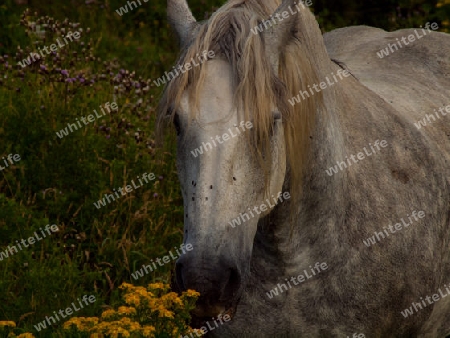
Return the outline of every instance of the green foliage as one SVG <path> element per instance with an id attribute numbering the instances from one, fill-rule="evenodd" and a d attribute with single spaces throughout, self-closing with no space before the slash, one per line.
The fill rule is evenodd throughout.
<path id="1" fill-rule="evenodd" d="M 30 40 L 26 48 L 17 48 L 16 56 L 1 57 L 0 115 L 0 132 L 3 147 L 1 155 L 20 154 L 21 160 L 0 172 L 0 250 L 9 254 L 0 263 L 1 280 L 0 317 L 29 327 L 86 294 L 97 295 L 98 302 L 82 311 L 84 315 L 94 315 L 102 304 L 111 301 L 111 293 L 123 281 L 130 280 L 130 273 L 154 257 L 162 256 L 181 241 L 182 210 L 172 152 L 156 149 L 152 128 L 159 89 L 153 86 L 150 80 L 122 68 L 116 60 L 102 60 L 96 50 L 100 39 L 99 34 L 91 37 L 86 28 L 68 20 L 58 21 L 46 16 L 38 18 L 27 12 L 20 18 Z M 63 33 L 83 29 L 81 38 L 68 43 L 56 52 L 24 68 L 15 64 L 39 49 L 54 43 Z M 91 113 L 108 102 L 116 102 L 120 109 L 85 125 L 61 138 L 55 133 Z M 48 224 L 56 224 L 61 230 L 22 250 L 8 249 Z M 134 179 L 139 187 L 133 191 L 98 209 L 93 205 L 106 194 L 130 184 Z M 165 267 L 143 278 L 141 284 L 154 279 L 168 280 L 170 267 Z M 145 173 L 155 173 L 156 179 L 142 186 L 138 182 L 137 177 Z M 41 40 L 36 32 L 35 24 L 45 28 L 45 39 Z"/>
<path id="2" fill-rule="evenodd" d="M 155 108 L 162 89 L 154 86 L 151 79 L 156 79 L 172 66 L 177 54 L 177 47 L 166 21 L 165 1 L 141 1 L 141 6 L 121 16 L 114 11 L 127 4 L 125 0 L 94 1 L 76 0 L 58 2 L 49 0 L 31 1 L 30 11 L 22 15 L 25 7 L 16 5 L 14 0 L 4 0 L 0 7 L 0 166 L 7 154 L 20 154 L 21 160 L 0 172 L 0 254 L 23 239 L 31 237 L 47 225 L 56 224 L 60 230 L 0 261 L 0 319 L 15 321 L 19 327 L 14 332 L 35 331 L 33 326 L 55 311 L 65 308 L 82 295 L 96 295 L 97 302 L 79 312 L 77 316 L 97 316 L 105 304 L 113 305 L 119 301 L 118 285 L 131 280 L 130 274 L 152 259 L 163 256 L 182 241 L 183 206 L 174 164 L 174 136 L 168 135 L 165 148 L 156 148 L 154 137 Z M 450 6 L 447 0 L 429 2 L 404 0 L 397 3 L 391 1 L 362 3 L 351 1 L 332 3 L 314 2 L 313 6 L 323 30 L 354 24 L 369 24 L 391 30 L 436 21 L 443 29 L 450 16 Z M 51 46 L 62 34 L 83 28 L 80 39 L 69 43 L 52 55 L 23 68 L 16 64 L 45 46 Z M 156 179 L 98 209 L 94 205 L 101 197 L 129 184 L 144 173 L 155 173 Z M 56 133 L 107 103 L 117 102 L 119 109 L 60 138 Z M 224 0 L 189 0 L 191 7 L 198 20 L 206 19 Z M 138 280 L 140 286 L 157 281 L 169 282 L 172 266 L 167 265 Z M 47 331 L 38 333 L 37 337 L 63 337 L 62 322 Z M 40 34 L 41 28 L 45 29 L 45 39 L 39 38 Z"/>
<path id="3" fill-rule="evenodd" d="M 448 20 L 450 17 L 450 3 L 444 4 L 446 0 L 434 0 L 430 1 L 418 0 L 390 0 L 350 1 L 339 0 L 331 2 L 323 0 L 315 0 L 313 3 L 314 11 L 321 26 L 324 31 L 329 31 L 335 28 L 343 27 L 351 25 L 367 25 L 382 28 L 388 31 L 392 31 L 398 29 L 424 26 L 428 22 L 436 22 L 439 26 L 441 31 L 448 31 L 449 25 Z"/>

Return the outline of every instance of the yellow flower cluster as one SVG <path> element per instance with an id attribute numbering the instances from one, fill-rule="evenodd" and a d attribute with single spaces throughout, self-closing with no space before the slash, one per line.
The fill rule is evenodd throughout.
<path id="1" fill-rule="evenodd" d="M 7 329 L 15 328 L 16 326 L 15 322 L 11 321 L 0 321 L 0 334 L 5 333 L 4 331 L 7 327 Z M 6 337 L 11 338 L 35 338 L 35 336 L 33 334 L 29 333 L 23 333 L 17 336 L 13 332 L 9 332 L 8 336 Z"/>
<path id="2" fill-rule="evenodd" d="M 0 321 L 0 326 L 1 328 L 6 327 L 16 327 L 16 326 L 15 322 L 11 321 Z"/>
<path id="3" fill-rule="evenodd" d="M 69 329 L 72 325 L 76 327 L 77 329 L 81 331 L 85 331 L 90 329 L 99 323 L 99 319 L 96 317 L 87 318 L 83 317 L 73 317 L 64 323 L 63 328 L 65 329 Z"/>
<path id="4" fill-rule="evenodd" d="M 103 312 L 99 318 L 95 317 L 91 318 L 79 318 L 75 317 L 65 322 L 64 329 L 74 332 L 83 332 L 90 333 L 90 338 L 117 337 L 154 337 L 162 335 L 174 337 L 196 332 L 200 335 L 203 333 L 199 330 L 195 330 L 188 326 L 190 318 L 189 312 L 195 307 L 195 302 L 200 294 L 192 289 L 185 292 L 180 296 L 173 292 L 170 292 L 170 287 L 168 284 L 158 283 L 149 284 L 147 288 L 140 286 L 134 286 L 128 283 L 123 283 L 119 288 L 123 293 L 122 298 L 125 304 L 118 307 L 117 311 L 113 309 L 108 309 Z"/>

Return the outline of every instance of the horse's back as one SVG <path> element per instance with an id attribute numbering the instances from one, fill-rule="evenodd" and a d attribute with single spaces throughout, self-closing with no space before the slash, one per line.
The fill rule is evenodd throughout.
<path id="1" fill-rule="evenodd" d="M 352 118 L 358 119 L 357 114 L 370 115 L 369 123 L 375 123 L 379 114 L 396 114 L 395 119 L 388 120 L 402 123 L 387 124 L 393 128 L 388 131 L 398 135 L 399 126 L 418 130 L 406 137 L 396 138 L 396 146 L 402 145 L 407 149 L 415 146 L 419 151 L 416 156 L 407 158 L 410 166 L 416 159 L 424 167 L 428 177 L 421 179 L 418 175 L 407 188 L 421 194 L 421 200 L 426 206 L 427 199 L 425 191 L 433 191 L 426 181 L 432 177 L 440 177 L 442 186 L 435 184 L 433 197 L 428 200 L 428 212 L 434 208 L 430 206 L 441 202 L 441 209 L 435 213 L 444 220 L 443 226 L 435 228 L 434 237 L 429 235 L 417 226 L 415 235 L 423 242 L 426 238 L 437 244 L 423 246 L 441 252 L 448 252 L 447 245 L 440 246 L 438 238 L 443 238 L 447 244 L 449 231 L 448 188 L 450 181 L 449 167 L 450 163 L 450 35 L 431 31 L 426 34 L 420 29 L 408 29 L 391 32 L 365 26 L 356 26 L 335 30 L 323 36 L 330 58 L 349 71 L 366 87 L 386 101 L 386 105 L 381 104 L 379 110 L 372 110 L 368 113 L 357 109 L 345 111 L 346 115 L 353 114 Z M 418 337 L 444 337 L 450 334 L 450 300 L 446 299 L 435 304 L 432 312 L 421 327 Z M 450 257 L 445 253 L 439 261 L 442 280 L 436 281 L 439 286 L 447 282 L 450 271 Z M 395 189 L 400 204 L 407 199 L 407 192 Z M 417 158 L 422 156 L 428 151 L 435 161 L 428 162 Z M 389 164 L 394 164 L 403 159 L 391 158 Z M 432 223 L 428 221 L 425 228 L 430 229 Z M 361 101 L 368 101 L 367 97 L 361 97 Z M 381 167 L 375 167 L 378 173 Z M 389 258 L 389 251 L 384 255 Z M 369 167 L 365 172 L 371 172 Z M 397 237 L 391 240 L 401 240 Z M 348 120 L 343 118 L 344 124 Z M 412 265 L 408 269 L 415 269 Z M 385 120 L 379 116 L 380 121 Z M 350 128 L 349 133 L 354 131 Z"/>
<path id="2" fill-rule="evenodd" d="M 364 26 L 355 26 L 335 30 L 324 35 L 324 39 L 327 50 L 331 58 L 349 70 L 361 83 L 380 96 L 391 105 L 404 117 L 410 120 L 411 126 L 420 129 L 438 144 L 446 154 L 450 155 L 450 35 L 421 29 L 406 29 L 390 32 L 375 28 Z"/>

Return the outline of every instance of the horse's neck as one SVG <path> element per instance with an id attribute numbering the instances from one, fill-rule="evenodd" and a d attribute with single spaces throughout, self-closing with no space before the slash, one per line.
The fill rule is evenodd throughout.
<path id="1" fill-rule="evenodd" d="M 292 200 L 287 200 L 276 206 L 270 215 L 260 222 L 257 239 L 255 243 L 257 260 L 262 259 L 270 269 L 284 267 L 286 272 L 291 267 L 295 269 L 306 264 L 315 263 L 310 261 L 311 257 L 309 250 L 310 245 L 324 236 L 326 231 L 334 231 L 334 225 L 338 224 L 343 219 L 345 211 L 345 187 L 346 175 L 335 175 L 331 177 L 325 172 L 330 162 L 337 163 L 333 159 L 345 159 L 344 136 L 340 127 L 338 116 L 345 107 L 341 102 L 342 91 L 337 85 L 336 88 L 330 87 L 330 92 L 324 92 L 325 106 L 331 107 L 329 111 L 324 112 L 317 120 L 315 129 L 311 141 L 311 154 L 309 162 L 306 166 L 301 199 L 297 205 L 292 205 Z M 288 173 L 284 184 L 283 191 L 291 191 L 288 168 Z M 292 210 L 293 216 L 289 215 Z"/>
<path id="2" fill-rule="evenodd" d="M 305 166 L 302 197 L 298 205 L 293 206 L 290 200 L 285 201 L 275 207 L 271 214 L 260 222 L 254 245 L 253 260 L 252 264 L 260 269 L 253 269 L 262 275 L 277 270 L 283 275 L 288 271 L 290 266 L 297 268 L 309 262 L 309 247 L 311 242 L 324 235 L 324 226 L 330 222 L 338 222 L 343 218 L 345 198 L 344 187 L 345 175 L 335 175 L 330 179 L 325 173 L 327 163 L 334 162 L 328 159 L 345 159 L 344 136 L 340 128 L 339 115 L 352 103 L 344 102 L 343 96 L 343 90 L 338 84 L 323 90 L 325 112 L 310 112 L 318 114 L 313 135 L 311 135 L 311 154 L 309 162 Z M 302 10 L 299 15 L 297 38 L 304 45 L 310 56 L 310 61 L 315 69 L 320 83 L 338 71 L 339 67 L 331 61 L 326 50 L 321 32 L 314 16 L 309 10 Z M 282 191 L 290 191 L 290 181 L 288 174 Z M 293 216 L 289 215 L 293 207 Z"/>

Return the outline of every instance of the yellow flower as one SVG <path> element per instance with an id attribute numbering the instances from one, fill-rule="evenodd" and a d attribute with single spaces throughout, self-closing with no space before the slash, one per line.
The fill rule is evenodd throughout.
<path id="1" fill-rule="evenodd" d="M 194 337 L 195 336 L 202 336 L 204 335 L 202 330 L 198 329 L 193 329 L 191 327 L 188 333 L 192 333 Z"/>
<path id="2" fill-rule="evenodd" d="M 21 334 L 15 338 L 35 338 L 35 336 L 33 334 L 29 333 L 25 333 Z"/>
<path id="3" fill-rule="evenodd" d="M 131 284 L 127 283 L 122 283 L 120 287 L 119 285 L 119 289 L 132 289 L 135 287 Z"/>
<path id="4" fill-rule="evenodd" d="M 116 313 L 117 312 L 112 309 L 108 309 L 104 311 L 101 316 L 102 319 L 105 319 L 113 317 Z"/>
<path id="5" fill-rule="evenodd" d="M 119 321 L 124 324 L 128 324 L 131 323 L 131 319 L 126 317 L 124 317 Z"/>
<path id="6" fill-rule="evenodd" d="M 118 337 L 120 333 L 123 337 L 130 337 L 130 333 L 126 330 L 122 328 L 118 327 L 113 329 L 112 329 L 107 332 L 106 334 L 112 335 L 114 337 Z"/>
<path id="7" fill-rule="evenodd" d="M 183 293 L 188 297 L 199 297 L 200 295 L 200 293 L 194 290 L 188 289 L 190 290 L 188 290 L 185 292 Z"/>
<path id="8" fill-rule="evenodd" d="M 157 310 L 159 313 L 159 317 L 161 317 L 174 318 L 173 313 L 173 312 L 166 309 L 163 305 L 159 305 L 157 309 Z"/>
<path id="9" fill-rule="evenodd" d="M 168 284 L 158 283 L 151 283 L 153 284 L 149 284 L 148 287 L 150 289 L 168 289 L 170 286 Z"/>
<path id="10" fill-rule="evenodd" d="M 103 336 L 102 334 L 98 333 L 92 333 L 90 336 L 90 338 L 102 338 Z"/>
<path id="11" fill-rule="evenodd" d="M 120 306 L 117 311 L 118 314 L 123 315 L 123 314 L 128 315 L 136 314 L 136 309 L 132 307 Z"/>
<path id="12" fill-rule="evenodd" d="M 63 328 L 67 330 L 70 330 L 72 325 L 73 325 L 80 331 L 87 331 L 93 327 L 98 323 L 99 319 L 96 317 L 87 318 L 83 317 L 73 317 L 67 321 L 63 324 Z"/>
<path id="13" fill-rule="evenodd" d="M 183 304 L 182 300 L 178 297 L 177 298 L 173 300 L 173 303 L 180 306 L 183 306 Z"/>
<path id="14" fill-rule="evenodd" d="M 101 331 L 105 329 L 108 329 L 108 327 L 112 326 L 114 322 L 102 322 L 97 325 L 96 324 L 95 330 L 97 331 Z"/>
<path id="15" fill-rule="evenodd" d="M 171 292 L 167 293 L 168 294 L 162 296 L 161 299 L 164 301 L 172 301 L 172 302 L 176 300 L 178 298 L 176 293 L 174 292 Z"/>
<path id="16" fill-rule="evenodd" d="M 72 318 L 67 321 L 63 324 L 63 328 L 66 329 L 70 329 L 71 324 L 72 325 L 75 325 L 78 329 L 79 321 L 77 317 L 73 317 L 75 318 Z"/>
<path id="17" fill-rule="evenodd" d="M 129 305 L 133 305 L 138 307 L 140 304 L 140 299 L 137 295 L 133 294 L 126 294 L 124 297 L 125 302 Z"/>
<path id="18" fill-rule="evenodd" d="M 140 295 L 144 295 L 143 296 L 147 295 L 147 289 L 143 287 L 138 286 L 140 287 L 135 287 L 133 291 L 138 294 Z"/>
<path id="19" fill-rule="evenodd" d="M 97 317 L 90 317 L 88 318 L 84 318 L 85 322 L 91 324 L 95 325 L 98 324 L 99 320 L 99 318 Z"/>
<path id="20" fill-rule="evenodd" d="M 176 337 L 190 333 L 194 333 L 199 336 L 203 335 L 202 330 L 195 330 L 189 327 L 185 320 L 189 315 L 189 311 L 200 294 L 194 290 L 188 290 L 179 296 L 174 292 L 170 292 L 170 287 L 168 284 L 158 283 L 149 284 L 147 288 L 132 285 L 124 282 L 119 288 L 123 290 L 122 298 L 125 304 L 118 307 L 118 309 L 110 309 L 103 311 L 100 319 L 96 317 L 88 318 L 73 318 L 64 323 L 64 328 L 71 329 L 75 328 L 80 332 L 89 332 L 91 338 L 119 338 L 135 336 L 153 338 L 161 334 Z"/>
<path id="21" fill-rule="evenodd" d="M 150 338 L 154 337 L 154 332 L 156 331 L 155 327 L 147 325 L 142 328 L 142 335 L 145 337 L 150 337 Z"/>
<path id="22" fill-rule="evenodd" d="M 168 308 L 174 305 L 183 306 L 183 301 L 179 298 L 175 292 L 170 292 L 165 295 L 164 294 L 161 298 L 162 303 Z"/>
<path id="23" fill-rule="evenodd" d="M 130 318 L 125 317 L 120 320 L 120 324 L 124 324 L 122 325 L 126 327 L 125 328 L 132 332 L 137 331 L 139 331 L 141 328 L 140 324 L 136 322 L 131 320 Z"/>
<path id="24" fill-rule="evenodd" d="M 11 321 L 0 321 L 0 327 L 10 326 L 11 327 L 16 327 L 16 326 L 15 322 Z"/>

